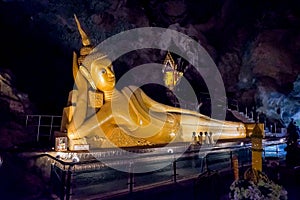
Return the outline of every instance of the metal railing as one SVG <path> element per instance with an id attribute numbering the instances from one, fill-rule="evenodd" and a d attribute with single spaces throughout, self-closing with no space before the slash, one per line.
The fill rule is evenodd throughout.
<path id="1" fill-rule="evenodd" d="M 25 123 L 26 127 L 33 128 L 34 135 L 35 133 L 36 135 L 36 141 L 38 142 L 40 141 L 40 137 L 48 137 L 49 142 L 50 141 L 54 133 L 54 131 L 56 131 L 60 130 L 61 124 L 61 116 L 51 115 L 26 115 L 26 119 Z"/>
<path id="2" fill-rule="evenodd" d="M 168 167 L 161 170 L 143 174 L 127 173 L 107 168 L 97 169 L 89 169 L 86 171 L 76 171 L 75 169 L 81 165 L 92 165 L 99 162 L 98 160 L 94 161 L 84 161 L 76 163 L 65 162 L 53 157 L 57 164 L 53 163 L 51 175 L 53 181 L 53 185 L 59 186 L 60 189 L 56 191 L 60 199 L 70 199 L 80 194 L 80 187 L 87 187 L 86 182 L 94 183 L 93 189 L 97 188 L 97 194 L 90 194 L 90 197 L 94 195 L 98 198 L 112 195 L 111 191 L 114 191 L 115 195 L 131 193 L 145 189 L 179 182 L 192 179 L 207 171 L 226 171 L 233 169 L 232 161 L 234 157 L 238 157 L 240 168 L 249 167 L 251 164 L 251 145 L 234 148 L 225 148 L 214 151 L 210 151 L 206 154 L 202 154 L 198 152 L 190 152 L 185 156 L 178 159 L 170 159 Z M 276 143 L 267 145 L 279 150 L 278 145 L 282 145 L 285 143 Z M 112 178 L 105 180 L 101 179 L 101 177 L 109 177 L 109 175 L 113 174 L 118 178 L 114 179 Z M 268 149 L 264 149 L 263 160 Z M 280 157 L 280 150 L 274 152 L 276 152 L 278 157 Z M 130 165 L 134 168 L 135 163 L 131 161 Z M 106 192 L 103 186 L 110 187 Z M 94 172 L 94 176 L 87 175 Z M 80 184 L 81 180 L 86 184 Z M 57 174 L 57 170 L 62 172 Z"/>

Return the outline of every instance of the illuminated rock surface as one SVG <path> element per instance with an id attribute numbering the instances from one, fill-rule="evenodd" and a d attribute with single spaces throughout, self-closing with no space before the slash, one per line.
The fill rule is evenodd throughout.
<path id="1" fill-rule="evenodd" d="M 156 26 L 175 29 L 188 35 L 200 42 L 207 50 L 221 71 L 226 89 L 230 97 L 238 100 L 242 108 L 247 105 L 250 109 L 255 103 L 257 108 L 268 107 L 264 100 L 278 93 L 283 99 L 289 98 L 295 81 L 299 72 L 299 39 L 300 35 L 298 30 L 300 19 L 298 12 L 299 6 L 297 1 L 281 2 L 242 2 L 231 0 L 202 2 L 184 1 L 168 1 L 161 3 L 152 0 L 144 1 L 113 1 L 109 0 L 101 1 L 67 1 L 63 0 L 53 1 L 46 1 L 31 0 L 25 1 L 7 0 L 0 2 L 0 16 L 2 26 L 7 27 L 4 33 L 5 38 L 5 53 L 1 62 L 7 63 L 18 80 L 18 87 L 27 93 L 40 110 L 40 112 L 60 114 L 61 109 L 65 104 L 68 92 L 72 86 L 72 78 L 70 74 L 71 53 L 73 49 L 79 49 L 80 42 L 73 19 L 73 13 L 77 14 L 80 20 L 93 36 L 92 43 L 96 44 L 113 35 L 122 31 L 137 27 Z M 133 52 L 131 56 L 121 57 L 118 61 L 119 68 L 117 74 L 117 78 L 132 67 L 149 62 L 162 62 L 165 54 L 161 52 L 152 50 L 144 50 L 140 52 Z M 190 68 L 185 75 L 195 88 L 196 92 L 206 92 L 206 87 L 200 77 Z M 288 118 L 295 115 L 299 111 L 288 108 L 288 112 L 282 111 L 279 115 L 284 115 Z M 276 113 L 278 108 L 272 107 L 267 113 L 268 117 L 275 117 L 271 113 Z M 140 75 L 133 77 L 133 82 L 137 82 L 144 77 Z M 18 58 L 13 60 L 12 54 Z M 47 73 L 46 77 L 41 75 Z M 42 101 L 40 95 L 44 97 Z"/>

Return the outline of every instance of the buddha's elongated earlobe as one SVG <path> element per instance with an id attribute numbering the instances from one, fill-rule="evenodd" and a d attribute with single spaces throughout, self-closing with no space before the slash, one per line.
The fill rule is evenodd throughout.
<path id="1" fill-rule="evenodd" d="M 89 72 L 86 67 L 85 67 L 82 65 L 80 65 L 79 69 L 81 73 L 86 79 L 90 84 L 93 89 L 96 90 L 97 90 L 97 88 L 94 81 L 93 80 Z"/>
<path id="2" fill-rule="evenodd" d="M 72 68 L 73 74 L 73 78 L 75 79 L 77 74 L 79 70 L 77 60 L 77 56 L 76 52 L 73 52 L 73 64 Z"/>

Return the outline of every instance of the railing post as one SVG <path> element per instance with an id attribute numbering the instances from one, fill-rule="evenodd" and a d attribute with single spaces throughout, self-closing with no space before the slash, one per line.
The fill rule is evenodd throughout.
<path id="1" fill-rule="evenodd" d="M 71 169 L 70 171 L 71 165 L 68 170 L 66 172 L 66 184 L 65 188 L 66 186 L 65 192 L 66 200 L 69 200 L 70 199 L 71 191 L 71 179 L 72 173 Z"/>
<path id="2" fill-rule="evenodd" d="M 231 169 L 233 168 L 233 155 L 232 157 L 233 154 L 231 149 L 230 151 L 230 157 Z"/>
<path id="3" fill-rule="evenodd" d="M 129 175 L 129 184 L 128 182 L 129 188 L 129 193 L 132 193 L 133 191 L 134 180 L 134 176 L 132 172 L 130 172 Z"/>
<path id="4" fill-rule="evenodd" d="M 133 162 L 130 162 L 129 166 L 128 183 L 127 182 L 129 193 L 131 194 L 133 191 L 134 183 L 134 179 L 133 166 Z"/>
<path id="5" fill-rule="evenodd" d="M 209 170 L 208 166 L 207 157 L 209 154 L 207 154 L 204 159 L 205 161 L 205 170 L 208 171 Z"/>
<path id="6" fill-rule="evenodd" d="M 205 161 L 205 157 L 201 157 L 201 173 L 203 173 L 205 166 L 206 162 Z"/>
<path id="7" fill-rule="evenodd" d="M 173 182 L 176 183 L 177 181 L 177 174 L 178 176 L 177 171 L 176 160 L 174 159 L 172 163 L 173 167 Z"/>
<path id="8" fill-rule="evenodd" d="M 28 119 L 29 115 L 26 115 L 26 121 L 25 124 L 27 128 L 28 125 Z"/>
<path id="9" fill-rule="evenodd" d="M 53 120 L 54 116 L 52 114 L 51 119 L 51 121 L 49 133 L 49 142 L 51 140 L 52 134 Z"/>
<path id="10" fill-rule="evenodd" d="M 37 142 L 39 142 L 40 128 L 41 119 L 41 115 L 39 115 L 38 118 L 39 118 L 38 122 L 38 126 L 37 137 Z"/>
<path id="11" fill-rule="evenodd" d="M 66 194 L 65 191 L 66 191 L 65 188 L 66 172 L 67 171 L 63 171 L 62 174 L 60 182 L 61 181 L 60 185 L 61 183 L 60 188 L 60 192 L 59 190 L 60 194 L 58 195 L 60 195 L 60 199 L 63 200 L 64 199 Z"/>

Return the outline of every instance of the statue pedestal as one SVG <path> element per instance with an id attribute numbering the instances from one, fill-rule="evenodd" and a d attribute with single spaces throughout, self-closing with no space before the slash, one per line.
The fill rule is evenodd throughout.
<path id="1" fill-rule="evenodd" d="M 74 147 L 75 148 L 72 150 L 77 151 L 87 150 L 88 151 L 90 149 L 88 144 L 75 144 Z"/>
<path id="2" fill-rule="evenodd" d="M 67 134 L 63 132 L 56 131 L 54 132 L 55 142 L 55 151 L 67 151 L 68 145 L 68 141 Z"/>

